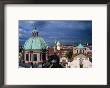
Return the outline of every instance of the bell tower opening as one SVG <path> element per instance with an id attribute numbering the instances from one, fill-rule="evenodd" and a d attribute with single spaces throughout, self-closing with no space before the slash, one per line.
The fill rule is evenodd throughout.
<path id="1" fill-rule="evenodd" d="M 33 38 L 34 37 L 38 37 L 38 31 L 37 30 L 33 30 L 32 33 Z"/>

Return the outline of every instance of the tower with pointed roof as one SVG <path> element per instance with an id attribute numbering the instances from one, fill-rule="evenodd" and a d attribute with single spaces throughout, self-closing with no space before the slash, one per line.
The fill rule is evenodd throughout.
<path id="1" fill-rule="evenodd" d="M 57 46 L 57 50 L 60 50 L 60 42 L 58 40 L 56 44 Z"/>

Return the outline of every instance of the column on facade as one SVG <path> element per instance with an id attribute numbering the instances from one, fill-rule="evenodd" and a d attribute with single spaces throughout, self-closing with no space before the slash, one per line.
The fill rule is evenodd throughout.
<path id="1" fill-rule="evenodd" d="M 40 53 L 40 60 L 42 63 L 42 53 Z"/>
<path id="2" fill-rule="evenodd" d="M 40 53 L 37 53 L 37 62 L 40 62 Z"/>
<path id="3" fill-rule="evenodd" d="M 33 53 L 31 53 L 30 61 L 32 62 L 33 60 Z"/>
<path id="4" fill-rule="evenodd" d="M 30 51 L 28 54 L 29 56 L 28 61 L 30 61 Z"/>

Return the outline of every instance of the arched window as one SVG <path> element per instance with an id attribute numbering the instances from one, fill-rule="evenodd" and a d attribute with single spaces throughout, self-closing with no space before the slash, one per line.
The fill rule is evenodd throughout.
<path id="1" fill-rule="evenodd" d="M 78 49 L 77 52 L 78 54 Z"/>
<path id="2" fill-rule="evenodd" d="M 84 49 L 83 52 L 84 54 Z"/>
<path id="3" fill-rule="evenodd" d="M 37 54 L 35 54 L 33 55 L 34 61 L 37 61 Z"/>
<path id="4" fill-rule="evenodd" d="M 29 61 L 29 54 L 26 54 L 26 61 Z"/>

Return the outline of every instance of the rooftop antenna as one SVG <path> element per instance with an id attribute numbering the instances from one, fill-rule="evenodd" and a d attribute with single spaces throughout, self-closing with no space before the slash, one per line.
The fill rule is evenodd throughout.
<path id="1" fill-rule="evenodd" d="M 34 21 L 33 25 L 33 29 L 36 30 L 37 29 L 36 24 Z"/>

